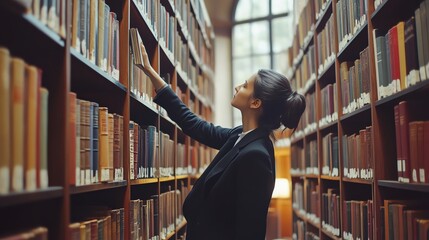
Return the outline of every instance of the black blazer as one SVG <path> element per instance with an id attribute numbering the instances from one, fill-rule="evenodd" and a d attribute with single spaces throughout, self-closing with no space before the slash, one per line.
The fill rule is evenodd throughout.
<path id="1" fill-rule="evenodd" d="M 212 240 L 265 239 L 267 213 L 275 181 L 275 166 L 273 145 L 269 137 L 270 131 L 258 128 L 244 136 L 237 145 L 233 146 L 238 138 L 238 134 L 242 132 L 241 126 L 230 129 L 216 126 L 201 119 L 189 110 L 168 86 L 159 91 L 154 101 L 167 110 L 169 117 L 179 125 L 185 134 L 206 145 L 220 150 L 211 163 L 195 184 L 185 201 L 183 207 L 184 215 L 187 221 L 187 240 Z"/>

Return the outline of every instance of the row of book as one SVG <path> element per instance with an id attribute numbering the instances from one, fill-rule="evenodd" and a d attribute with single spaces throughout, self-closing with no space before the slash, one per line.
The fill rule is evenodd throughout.
<path id="1" fill-rule="evenodd" d="M 419 8 L 415 9 L 414 16 L 405 21 L 402 21 L 390 28 L 384 36 L 380 29 L 373 29 L 374 47 L 374 57 L 377 61 L 376 68 L 378 99 L 383 98 L 405 89 L 421 81 L 428 79 L 429 73 L 429 58 L 427 42 L 429 41 L 428 29 L 429 27 L 429 1 L 422 1 Z"/>
<path id="2" fill-rule="evenodd" d="M 368 8 L 366 0 L 339 0 L 336 4 L 338 41 L 339 45 L 338 48 L 340 52 L 360 29 L 367 23 L 366 15 Z"/>
<path id="3" fill-rule="evenodd" d="M 383 206 L 380 207 L 382 219 L 382 228 L 385 228 L 381 235 L 385 239 L 429 239 L 429 212 L 427 209 L 427 203 L 423 200 L 394 200 L 386 199 Z"/>
<path id="4" fill-rule="evenodd" d="M 48 90 L 42 86 L 42 70 L 33 65 L 26 63 L 23 59 L 12 56 L 7 48 L 0 47 L 0 149 L 0 194 L 6 194 L 10 192 L 19 192 L 25 190 L 31 191 L 40 188 L 48 188 Z"/>
<path id="5" fill-rule="evenodd" d="M 293 56 L 295 56 L 294 64 L 296 64 L 296 59 L 299 59 L 301 54 L 303 54 L 303 46 L 310 42 L 313 37 L 314 31 L 314 27 L 315 13 L 314 6 L 311 1 L 308 1 L 304 8 L 300 14 L 299 18 L 298 23 L 294 37 L 293 46 Z"/>
<path id="6" fill-rule="evenodd" d="M 332 36 L 334 36 L 335 27 L 333 14 L 331 14 L 326 24 L 321 32 L 317 34 L 317 45 L 318 63 L 319 65 L 317 71 L 319 76 L 325 72 L 328 68 L 330 66 L 334 63 L 336 55 L 335 56 L 336 50 L 335 41 L 333 41 Z"/>
<path id="7" fill-rule="evenodd" d="M 344 217 L 343 224 L 344 222 L 343 231 L 343 239 L 347 240 L 358 239 L 373 239 L 374 225 L 373 202 L 372 200 L 364 201 L 360 201 L 353 200 L 349 201 L 343 201 L 343 209 Z"/>
<path id="8" fill-rule="evenodd" d="M 403 101 L 394 107 L 395 125 L 396 147 L 398 177 L 398 181 L 402 182 L 423 183 L 429 183 L 429 154 L 426 153 L 426 147 L 429 141 L 429 121 L 421 121 L 418 112 L 417 105 L 420 105 L 419 102 L 411 102 Z"/>
<path id="9" fill-rule="evenodd" d="M 305 149 L 298 145 L 291 146 L 291 174 L 312 174 L 319 175 L 318 158 L 318 149 L 316 140 L 312 140 L 307 143 Z"/>
<path id="10" fill-rule="evenodd" d="M 188 58 L 189 60 L 189 55 L 188 46 L 186 42 L 182 40 L 182 39 L 177 32 L 177 36 L 176 37 L 175 58 L 177 62 L 176 68 L 185 79 L 182 79 L 186 81 L 188 77 L 189 67 L 189 63 Z"/>
<path id="11" fill-rule="evenodd" d="M 323 137 L 322 140 L 322 175 L 337 177 L 339 176 L 339 166 L 338 145 L 338 136 L 336 136 L 332 133 L 329 133 Z"/>
<path id="12" fill-rule="evenodd" d="M 175 54 L 176 35 L 177 31 L 176 32 L 175 18 L 167 11 L 165 7 L 161 4 L 160 7 L 160 26 L 159 43 L 164 47 L 167 49 L 167 54 L 172 58 L 174 58 Z"/>
<path id="13" fill-rule="evenodd" d="M 297 144 L 291 146 L 291 168 L 290 172 L 292 175 L 299 174 L 303 174 L 307 173 L 305 171 L 306 167 L 305 156 L 304 148 L 301 146 Z"/>
<path id="14" fill-rule="evenodd" d="M 152 30 L 155 35 L 156 38 L 158 34 L 159 18 L 158 14 L 159 16 L 160 1 L 148 0 L 133 0 L 134 3 L 139 11 L 141 15 L 149 25 L 148 27 Z"/>
<path id="15" fill-rule="evenodd" d="M 18 1 L 16 2 L 24 3 L 27 10 L 30 13 L 42 23 L 47 26 L 54 31 L 64 38 L 65 38 L 66 34 L 66 8 L 67 0 L 54 0 L 50 1 L 36 0 L 31 1 Z"/>
<path id="16" fill-rule="evenodd" d="M 341 236 L 340 228 L 341 230 L 340 207 L 340 196 L 337 190 L 332 188 L 328 188 L 326 193 L 322 193 L 322 207 L 321 205 L 322 213 L 322 228 L 329 232 L 335 236 Z"/>
<path id="17" fill-rule="evenodd" d="M 108 108 L 99 106 L 99 104 L 94 102 L 78 99 L 75 93 L 69 92 L 70 116 L 69 120 L 70 138 L 69 144 L 74 151 L 71 151 L 68 162 L 68 166 L 70 173 L 69 184 L 77 186 L 101 182 L 118 181 L 124 179 L 123 138 L 124 140 L 123 125 L 123 117 L 117 114 L 108 112 Z"/>
<path id="18" fill-rule="evenodd" d="M 305 204 L 305 200 L 304 202 L 305 197 L 304 196 L 303 183 L 299 182 L 295 182 L 292 194 L 292 205 L 293 209 L 297 210 L 301 215 L 305 215 L 305 209 L 306 211 Z"/>
<path id="19" fill-rule="evenodd" d="M 114 79 L 119 80 L 119 24 L 116 13 L 111 11 L 109 5 L 105 4 L 105 0 L 72 0 L 72 25 L 71 46 L 75 49 L 92 63 L 97 65 L 101 69 L 111 75 Z"/>
<path id="20" fill-rule="evenodd" d="M 110 209 L 104 206 L 82 206 L 77 209 L 74 213 L 74 218 L 78 219 L 69 225 L 69 230 L 70 236 L 72 240 L 80 240 L 103 239 L 115 239 L 120 240 L 124 239 L 124 208 L 116 209 Z"/>
<path id="21" fill-rule="evenodd" d="M 299 73 L 296 73 L 296 84 L 292 84 L 295 90 L 296 88 L 299 93 L 303 94 L 309 90 L 315 83 L 316 75 L 315 71 L 316 67 L 315 49 L 313 44 L 308 49 L 308 50 L 304 55 L 301 63 L 297 70 Z"/>
<path id="22" fill-rule="evenodd" d="M 293 232 L 292 239 L 295 240 L 318 240 L 320 239 L 318 235 L 318 233 L 314 233 L 309 231 L 308 232 L 304 221 L 300 220 L 298 220 L 294 222 L 293 227 Z"/>
<path id="23" fill-rule="evenodd" d="M 322 116 L 320 120 L 319 121 L 319 127 L 321 128 L 331 123 L 336 121 L 338 118 L 338 103 L 337 101 L 338 97 L 337 85 L 338 84 L 334 83 L 333 84 L 329 84 L 322 89 L 321 90 L 321 109 L 322 111 L 321 116 Z"/>
<path id="24" fill-rule="evenodd" d="M 7 240 L 47 240 L 48 238 L 48 229 L 45 227 L 37 227 L 29 230 L 16 233 L 9 234 L 1 236 L 0 235 L 0 239 Z"/>
<path id="25" fill-rule="evenodd" d="M 320 223 L 320 196 L 319 198 L 320 191 L 320 187 L 317 182 L 317 181 L 318 180 L 314 181 L 308 180 L 306 186 L 305 185 L 306 197 L 306 215 L 308 220 L 311 221 L 317 225 Z"/>
<path id="26" fill-rule="evenodd" d="M 343 176 L 352 179 L 356 178 L 365 179 L 373 179 L 373 164 L 374 160 L 373 155 L 372 130 L 371 126 L 364 129 L 360 130 L 358 134 L 347 135 L 343 135 L 342 137 L 343 169 Z"/>
<path id="27" fill-rule="evenodd" d="M 197 146 L 190 146 L 190 166 L 188 172 L 189 174 L 193 175 L 198 174 L 202 174 L 204 171 L 208 166 L 215 155 L 217 150 L 201 145 Z"/>
<path id="28" fill-rule="evenodd" d="M 316 102 L 316 95 L 314 91 L 313 93 L 305 94 L 306 102 L 306 108 L 304 112 L 304 115 L 302 120 L 304 128 L 304 131 L 307 135 L 307 133 L 315 131 L 317 128 L 317 116 L 316 111 L 317 107 Z"/>
<path id="29" fill-rule="evenodd" d="M 369 48 L 367 47 L 362 51 L 360 53 L 360 58 L 355 60 L 354 63 L 350 62 L 342 62 L 340 65 L 340 73 L 342 96 L 343 114 L 347 114 L 352 112 L 370 103 L 370 81 Z"/>

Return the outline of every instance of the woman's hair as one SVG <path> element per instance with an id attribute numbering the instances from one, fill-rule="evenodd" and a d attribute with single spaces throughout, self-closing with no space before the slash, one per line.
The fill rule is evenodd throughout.
<path id="1" fill-rule="evenodd" d="M 257 73 L 254 85 L 254 97 L 260 99 L 262 103 L 262 114 L 259 120 L 260 126 L 272 130 L 278 129 L 281 123 L 285 128 L 294 129 L 298 126 L 301 116 L 304 111 L 306 106 L 305 97 L 302 95 L 292 91 L 289 81 L 285 76 L 274 71 L 266 69 L 260 69 Z"/>

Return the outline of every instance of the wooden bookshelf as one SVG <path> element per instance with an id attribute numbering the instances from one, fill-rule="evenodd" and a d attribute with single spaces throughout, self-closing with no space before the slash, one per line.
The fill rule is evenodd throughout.
<path id="1" fill-rule="evenodd" d="M 2 3 L 0 9 L 0 29 L 6 33 L 0 35 L 0 46 L 7 48 L 13 57 L 18 57 L 42 70 L 42 79 L 41 86 L 49 91 L 48 167 L 49 187 L 30 191 L 11 192 L 4 194 L 0 194 L 1 228 L 0 232 L 2 236 L 19 230 L 41 226 L 48 227 L 49 239 L 57 239 L 72 240 L 69 228 L 70 224 L 80 220 L 76 210 L 83 204 L 106 207 L 110 209 L 123 209 L 124 219 L 124 239 L 131 239 L 130 232 L 130 204 L 132 200 L 141 199 L 146 200 L 153 196 L 180 190 L 182 186 L 190 188 L 194 177 L 189 173 L 174 174 L 174 169 L 179 166 L 178 143 L 183 144 L 185 156 L 189 157 L 190 146 L 201 146 L 191 141 L 169 117 L 162 114 L 160 107 L 140 97 L 132 91 L 130 66 L 135 65 L 129 58 L 130 48 L 130 28 L 137 28 L 148 53 L 152 66 L 162 78 L 170 74 L 170 83 L 173 90 L 180 88 L 184 96 L 184 103 L 189 104 L 191 99 L 198 110 L 198 115 L 211 122 L 214 108 L 212 99 L 197 86 L 191 86 L 192 81 L 198 83 L 190 73 L 190 66 L 179 69 L 175 54 L 160 42 L 161 27 L 158 23 L 153 27 L 150 19 L 141 12 L 135 0 L 104 1 L 116 15 L 118 22 L 118 48 L 119 74 L 109 73 L 72 46 L 72 27 L 68 28 L 64 35 L 41 21 L 38 17 Z M 77 186 L 69 183 L 71 172 L 69 168 L 70 154 L 76 150 L 70 145 L 72 132 L 69 126 L 69 120 L 71 113 L 69 97 L 70 91 L 76 93 L 78 99 L 87 100 L 108 108 L 109 113 L 114 113 L 123 117 L 122 157 L 123 161 L 123 180 L 85 184 Z M 156 126 L 157 134 L 166 133 L 174 146 L 171 165 L 173 175 L 166 174 L 151 178 L 131 179 L 130 150 L 129 121 L 135 122 L 140 126 Z M 182 39 L 186 44 L 186 55 L 195 68 L 196 77 L 202 77 L 205 83 L 214 84 L 214 35 L 210 20 L 198 15 L 196 8 L 205 8 L 203 0 L 186 0 L 188 17 L 197 15 L 195 28 L 199 36 L 192 42 L 187 26 L 180 20 L 180 15 L 173 0 L 161 0 L 159 4 L 164 6 L 174 22 L 175 41 Z M 72 26 L 73 16 L 72 2 L 65 7 L 66 18 L 58 17 L 58 25 Z M 179 233 L 186 229 L 186 220 L 174 225 L 174 229 L 164 239 L 180 239 Z M 180 206 L 174 202 L 171 214 L 178 214 Z M 160 142 L 157 142 L 156 152 L 161 155 Z M 67 0 L 60 0 L 61 4 L 66 4 Z M 199 56 L 204 52 L 208 57 Z M 202 46 L 198 41 L 201 36 Z M 197 170 L 197 177 L 202 173 Z M 160 221 L 153 224 L 162 225 Z"/>
<path id="2" fill-rule="evenodd" d="M 374 220 L 370 223 L 372 234 L 369 239 L 381 239 L 384 235 L 382 223 L 385 216 L 380 212 L 386 200 L 413 200 L 422 199 L 427 202 L 429 189 L 427 183 L 406 183 L 398 181 L 397 156 L 395 129 L 394 107 L 402 101 L 412 102 L 420 100 L 422 107 L 429 102 L 429 80 L 418 82 L 389 96 L 378 99 L 378 87 L 376 67 L 377 61 L 375 39 L 372 31 L 377 28 L 383 36 L 401 21 L 405 22 L 413 16 L 422 3 L 427 4 L 425 0 L 406 1 L 396 0 L 385 0 L 375 9 L 375 0 L 364 0 L 367 8 L 360 18 L 360 26 L 356 26 L 354 30 L 346 40 L 340 39 L 340 32 L 345 23 L 341 17 L 341 13 L 345 8 L 336 9 L 347 1 L 340 0 L 308 1 L 316 16 L 313 40 L 308 42 L 316 47 L 316 72 L 318 72 L 315 85 L 317 122 L 322 118 L 322 90 L 329 84 L 336 83 L 338 94 L 335 99 L 338 107 L 338 119 L 323 125 L 318 125 L 314 137 L 312 133 L 300 134 L 306 128 L 304 124 L 296 131 L 298 135 L 292 136 L 291 147 L 298 152 L 299 162 L 310 163 L 307 159 L 311 140 L 317 140 L 317 155 L 319 170 L 319 175 L 296 174 L 292 175 L 292 186 L 305 189 L 307 180 L 317 181 L 320 191 L 320 203 L 323 194 L 332 188 L 339 196 L 339 208 L 340 236 L 335 236 L 320 225 L 318 238 L 325 239 L 347 239 L 346 232 L 346 210 L 342 203 L 346 201 L 370 201 L 372 206 L 370 210 Z M 342 74 L 341 63 L 346 62 L 353 63 L 348 69 L 360 58 L 361 52 L 367 48 L 368 53 L 367 70 L 370 81 L 369 88 L 370 102 L 346 114 L 342 114 L 342 110 L 348 103 L 343 102 Z M 350 164 L 350 146 L 343 148 L 343 143 L 356 138 L 370 139 L 369 145 L 371 150 L 365 150 L 367 165 L 354 168 L 345 164 Z M 327 42 L 318 43 L 318 37 L 328 25 L 332 13 L 334 23 L 329 41 L 333 41 L 335 58 L 332 63 L 327 59 L 319 59 L 319 48 L 322 48 L 322 54 L 326 55 Z M 332 177 L 322 173 L 323 161 L 325 150 L 338 155 L 339 165 L 339 176 Z M 334 149 L 325 149 L 322 141 L 329 133 L 338 136 L 338 146 Z M 297 77 L 296 70 L 301 68 L 301 62 L 296 61 L 290 66 L 292 70 L 290 76 L 291 82 L 305 80 Z M 298 51 L 293 51 L 297 38 L 288 52 L 293 55 L 289 59 L 299 59 Z M 295 211 L 296 218 L 308 223 L 307 219 Z M 423 116 L 414 120 L 428 121 L 429 117 Z M 302 198 L 309 199 L 308 194 L 304 189 Z M 324 8 L 316 9 L 321 2 L 325 3 Z M 428 40 L 422 41 L 422 46 L 427 47 Z M 346 16 L 352 15 L 354 11 L 348 11 Z M 361 157 L 357 164 L 364 164 Z M 313 15 L 307 16 L 307 20 L 312 19 Z M 372 178 L 367 176 L 372 170 Z M 304 17 L 298 15 L 297 20 Z M 308 232 L 315 234 L 310 228 Z M 322 63 L 323 69 L 318 69 Z M 304 10 L 302 14 L 309 14 Z M 302 32 L 303 28 L 296 31 Z"/>

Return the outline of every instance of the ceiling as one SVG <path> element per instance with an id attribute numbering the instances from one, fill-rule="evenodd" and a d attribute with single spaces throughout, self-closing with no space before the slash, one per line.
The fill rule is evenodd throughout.
<path id="1" fill-rule="evenodd" d="M 231 32 L 231 21 L 232 11 L 234 4 L 237 0 L 204 0 L 207 9 L 212 23 L 214 27 L 215 34 L 218 35 L 230 36 Z"/>

